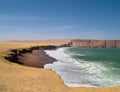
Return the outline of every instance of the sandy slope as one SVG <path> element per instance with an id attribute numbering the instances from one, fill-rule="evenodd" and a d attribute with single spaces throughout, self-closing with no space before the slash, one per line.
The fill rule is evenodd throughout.
<path id="1" fill-rule="evenodd" d="M 4 59 L 3 56 L 6 55 L 6 54 L 9 49 L 16 48 L 26 48 L 31 46 L 42 45 L 52 44 L 59 45 L 68 42 L 67 40 L 59 41 L 49 41 L 50 40 L 46 41 L 32 42 L 1 42 L 0 45 L 0 92 L 120 92 L 120 87 L 115 87 L 97 88 L 92 88 L 82 87 L 70 88 L 65 85 L 64 84 L 60 77 L 53 71 L 49 69 L 35 68 L 23 66 L 13 63 L 11 63 Z"/>

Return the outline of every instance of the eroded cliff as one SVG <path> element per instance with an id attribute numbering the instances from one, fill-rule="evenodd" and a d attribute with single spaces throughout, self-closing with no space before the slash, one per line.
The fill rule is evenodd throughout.
<path id="1" fill-rule="evenodd" d="M 86 40 L 76 39 L 78 40 L 73 40 L 71 41 L 71 45 L 69 46 L 74 47 L 80 47 L 87 48 L 85 47 L 90 48 L 120 48 L 120 40 Z"/>

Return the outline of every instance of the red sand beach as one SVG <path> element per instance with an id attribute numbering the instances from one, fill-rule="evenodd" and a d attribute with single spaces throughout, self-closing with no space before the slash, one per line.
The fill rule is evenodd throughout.
<path id="1" fill-rule="evenodd" d="M 55 59 L 46 54 L 44 50 L 36 50 L 32 51 L 32 53 L 26 53 L 21 55 L 23 56 L 18 56 L 19 62 L 22 62 L 24 64 L 22 65 L 28 66 L 40 68 L 43 68 L 45 64 L 54 62 L 55 60 Z"/>

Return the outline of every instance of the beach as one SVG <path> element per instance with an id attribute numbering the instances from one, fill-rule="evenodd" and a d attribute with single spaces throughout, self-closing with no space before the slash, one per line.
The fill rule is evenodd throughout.
<path id="1" fill-rule="evenodd" d="M 47 55 L 44 51 L 45 50 L 36 50 L 32 51 L 32 53 L 28 53 L 21 55 L 23 56 L 18 56 L 18 60 L 24 65 L 27 66 L 40 68 L 44 68 L 44 65 L 48 63 L 52 63 L 56 60 L 55 59 Z"/>
<path id="2" fill-rule="evenodd" d="M 12 52 L 8 51 L 11 49 L 19 49 L 26 48 L 26 49 L 32 46 L 36 46 L 51 45 L 59 46 L 61 45 L 69 42 L 69 40 L 55 40 L 49 41 L 48 39 L 48 41 L 24 42 L 0 42 L 0 92 L 118 92 L 120 91 L 120 87 L 119 86 L 113 87 L 69 87 L 65 85 L 63 81 L 58 74 L 54 71 L 50 69 L 43 68 L 44 65 L 50 63 L 54 63 L 52 62 L 57 61 L 53 58 L 52 58 L 46 54 L 43 50 L 35 50 L 31 53 L 26 53 L 21 55 L 23 56 L 19 56 L 19 61 L 23 63 L 23 65 L 22 65 L 15 63 L 10 62 L 4 58 L 4 57 Z M 33 60 L 35 61 L 33 64 Z M 29 66 L 31 67 L 26 67 Z M 39 56 L 38 54 L 39 52 Z M 32 63 L 29 63 L 30 62 Z M 35 68 L 36 67 L 38 68 Z"/>

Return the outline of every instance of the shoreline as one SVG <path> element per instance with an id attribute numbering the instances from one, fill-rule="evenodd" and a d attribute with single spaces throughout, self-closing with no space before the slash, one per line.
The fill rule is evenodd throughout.
<path id="1" fill-rule="evenodd" d="M 39 68 L 43 68 L 46 69 L 45 66 L 47 64 L 53 63 L 58 61 L 54 58 L 50 56 L 48 56 L 50 55 L 46 53 L 48 52 L 44 52 L 46 51 L 42 49 L 40 50 L 35 50 L 37 49 L 34 50 L 30 53 L 29 54 L 27 50 L 26 54 L 25 51 L 23 55 L 21 52 L 21 55 L 16 56 L 18 57 L 18 61 L 19 61 L 21 65 L 29 67 Z M 100 86 L 85 85 L 81 85 L 75 86 L 76 85 L 72 86 L 69 86 L 63 81 L 64 84 L 69 87 L 93 87 L 96 88 Z M 49 69 L 51 69 L 53 71 L 54 71 L 59 75 L 62 80 L 63 80 L 61 77 L 56 71 L 50 68 L 46 68 Z M 62 48 L 64 47 L 59 47 L 59 49 Z M 51 50 L 50 48 L 49 52 Z M 34 48 L 36 47 L 31 47 Z M 54 50 L 56 49 L 51 49 Z M 11 62 L 10 60 L 9 62 Z"/>
<path id="2" fill-rule="evenodd" d="M 48 50 L 47 49 L 51 50 L 52 49 L 56 49 L 56 46 L 38 46 L 34 47 L 23 49 L 19 51 L 20 50 L 14 49 L 13 49 L 9 51 L 14 53 L 10 54 L 7 54 L 9 55 L 4 58 L 10 62 L 16 63 L 26 66 L 40 68 L 44 68 L 44 66 L 45 64 L 52 63 L 56 61 L 56 59 L 53 59 L 55 58 L 49 56 L 44 50 Z"/>
<path id="3" fill-rule="evenodd" d="M 33 50 L 32 53 L 26 53 L 21 56 L 18 56 L 18 61 L 24 63 L 22 65 L 33 67 L 40 68 L 44 68 L 44 65 L 50 63 L 52 63 L 56 61 L 55 59 L 46 54 L 44 50 Z"/>
<path id="4" fill-rule="evenodd" d="M 5 43 L 0 43 L 0 77 L 0 91 L 3 92 L 37 92 L 71 92 L 119 92 L 120 90 L 120 86 L 108 87 L 96 87 L 98 88 L 90 87 L 67 87 L 63 82 L 59 75 L 54 71 L 50 69 L 41 68 L 37 68 L 31 67 L 21 66 L 21 65 L 10 62 L 4 58 L 5 57 L 9 56 L 9 55 L 14 53 L 12 52 L 7 51 L 10 49 L 27 48 L 26 49 L 32 46 L 36 46 L 39 45 L 39 44 L 31 43 L 7 43 L 3 42 Z M 22 51 L 20 49 L 18 50 Z M 41 42 L 40 44 L 41 45 Z"/>
<path id="5" fill-rule="evenodd" d="M 116 74 L 112 75 L 112 74 L 109 76 L 115 76 L 115 77 L 111 78 L 110 77 L 105 75 L 105 74 L 104 71 L 106 71 L 109 73 L 109 72 L 111 68 L 106 67 L 103 62 L 94 63 L 93 61 L 91 65 L 91 60 L 90 62 L 79 58 L 78 60 L 78 57 L 77 58 L 77 59 L 73 56 L 83 56 L 87 56 L 87 54 L 85 54 L 85 51 L 88 51 L 89 53 L 89 49 L 86 49 L 84 52 L 80 53 L 75 52 L 80 48 L 73 50 L 75 51 L 71 50 L 68 50 L 72 48 L 66 48 L 62 47 L 64 48 L 58 48 L 60 49 L 50 51 L 46 51 L 49 56 L 53 57 L 58 61 L 53 63 L 54 64 L 49 64 L 45 65 L 45 68 L 51 69 L 61 76 L 61 78 L 68 87 L 109 87 L 118 86 L 120 85 L 118 81 L 120 80 L 116 78 L 114 78 L 117 76 L 119 76 L 119 73 L 115 75 Z M 104 51 L 104 49 L 98 49 L 100 50 L 96 50 L 98 51 Z M 102 71 L 101 73 L 95 72 L 97 71 Z M 104 74 L 105 76 L 99 76 L 101 75 L 99 74 Z M 110 49 L 110 51 L 114 52 L 115 51 Z M 106 70 L 103 71 L 103 69 L 107 69 Z M 101 60 L 101 58 L 98 59 Z M 108 49 L 107 51 L 109 52 Z M 115 53 L 113 56 L 114 57 Z M 119 48 L 118 50 L 120 50 Z M 94 51 L 93 49 L 92 51 Z M 97 52 L 99 53 L 101 52 Z M 99 75 L 97 75 L 98 73 Z M 101 64 L 102 63 L 104 64 Z M 99 67 L 100 66 L 102 67 Z M 92 71 L 94 72 L 91 72 Z M 112 81 L 109 81 L 110 80 Z"/>

